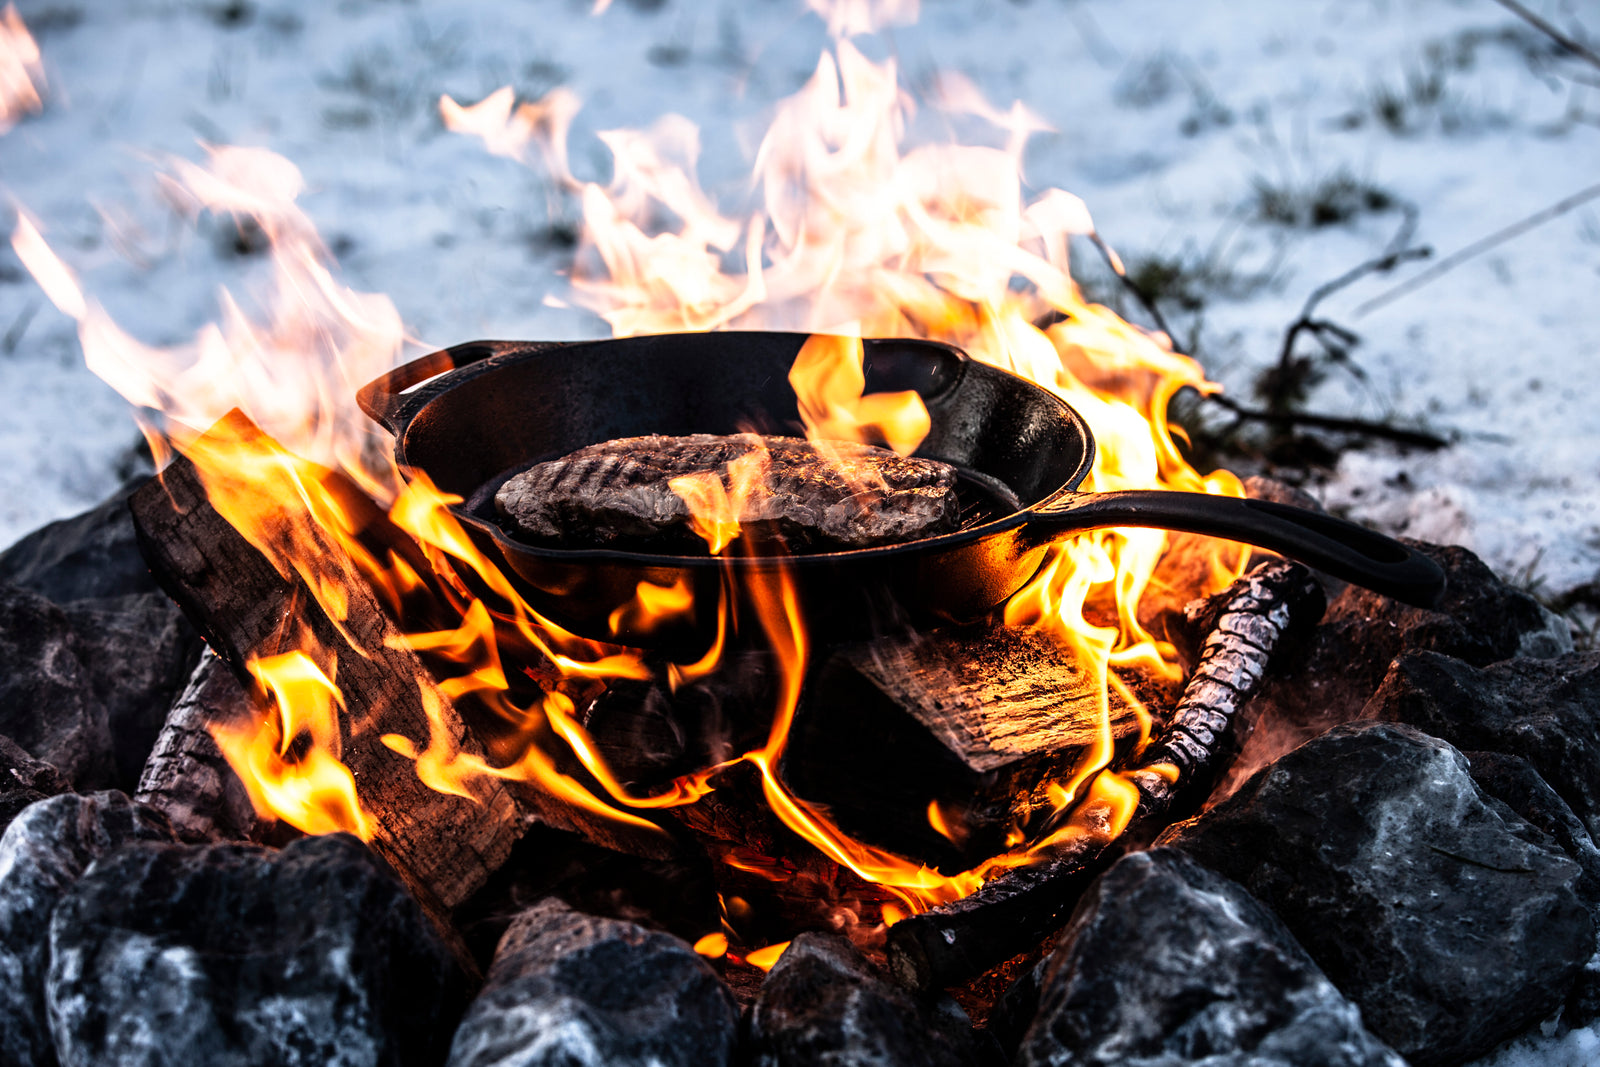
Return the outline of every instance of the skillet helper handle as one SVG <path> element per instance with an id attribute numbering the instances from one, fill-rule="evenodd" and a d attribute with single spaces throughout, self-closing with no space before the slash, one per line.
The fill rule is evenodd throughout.
<path id="1" fill-rule="evenodd" d="M 475 341 L 428 354 L 388 372 L 357 390 L 356 398 L 359 406 L 368 416 L 397 435 L 401 429 L 400 410 L 406 399 L 406 390 L 453 370 L 474 364 L 504 352 L 559 347 L 566 342 L 532 342 Z"/>
<path id="2" fill-rule="evenodd" d="M 1405 544 L 1356 524 L 1322 512 L 1263 500 L 1155 490 L 1068 494 L 1033 511 L 1027 526 L 1042 535 L 1039 540 L 1054 540 L 1066 534 L 1109 527 L 1143 527 L 1169 529 L 1219 537 L 1273 550 L 1324 572 L 1411 605 L 1427 608 L 1436 606 L 1445 589 L 1445 573 L 1435 561 Z"/>

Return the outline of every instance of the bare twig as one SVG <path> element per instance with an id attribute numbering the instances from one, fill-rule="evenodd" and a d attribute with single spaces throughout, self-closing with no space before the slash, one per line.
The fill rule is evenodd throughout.
<path id="1" fill-rule="evenodd" d="M 1360 339 L 1354 332 L 1330 320 L 1312 318 L 1317 307 L 1328 297 L 1370 274 L 1388 272 L 1405 262 L 1430 256 L 1433 250 L 1427 246 L 1409 246 L 1415 230 L 1418 213 L 1414 205 L 1407 205 L 1402 223 L 1382 255 L 1361 264 L 1312 291 L 1303 306 L 1299 317 L 1287 328 L 1279 361 L 1280 380 L 1286 380 L 1285 371 L 1293 355 L 1293 345 L 1301 333 L 1309 332 L 1332 351 L 1345 351 Z M 1414 447 L 1436 450 L 1449 447 L 1449 439 L 1426 431 L 1401 428 L 1383 422 L 1289 410 L 1288 405 L 1276 404 L 1269 410 L 1252 409 L 1221 393 L 1208 393 L 1203 398 L 1230 411 L 1238 421 L 1266 422 L 1281 427 L 1302 426 L 1387 440 Z M 1121 260 L 1097 232 L 1090 238 L 1121 283 L 1168 338 L 1175 351 L 1183 352 L 1156 302 L 1126 271 Z"/>
<path id="2" fill-rule="evenodd" d="M 1397 443 L 1433 450 L 1449 447 L 1451 440 L 1427 431 L 1398 427 L 1387 423 L 1361 419 L 1293 411 L 1272 411 L 1249 408 L 1222 394 L 1207 394 L 1204 398 L 1231 412 L 1241 421 L 1265 422 L 1284 427 L 1303 426 L 1335 432 L 1347 433 L 1393 441 Z"/>
<path id="3" fill-rule="evenodd" d="M 1175 336 L 1169 327 L 1155 300 L 1128 274 L 1121 259 L 1097 231 L 1090 234 L 1090 239 L 1110 267 L 1125 287 L 1147 313 L 1155 325 L 1169 340 L 1175 347 L 1177 343 Z"/>
<path id="4" fill-rule="evenodd" d="M 14 352 L 39 309 L 41 305 L 36 301 L 30 301 L 21 311 L 0 340 L 0 353 L 10 355 Z"/>
<path id="5" fill-rule="evenodd" d="M 1495 0 L 1500 4 L 1548 36 L 1568 52 L 1581 58 L 1600 69 L 1600 55 L 1583 43 L 1566 34 L 1516 0 Z"/>
<path id="6" fill-rule="evenodd" d="M 1294 379 L 1293 368 L 1295 345 L 1302 333 L 1311 333 L 1335 359 L 1343 359 L 1359 341 L 1359 336 L 1352 331 L 1329 320 L 1313 318 L 1314 313 L 1324 300 L 1370 274 L 1391 272 L 1402 263 L 1431 256 L 1433 250 L 1428 246 L 1410 246 L 1418 215 L 1416 205 L 1406 205 L 1404 219 L 1382 255 L 1365 262 L 1313 290 L 1308 296 L 1299 316 L 1286 328 L 1272 385 L 1267 397 L 1269 410 L 1277 414 L 1289 409 L 1289 390 Z"/>
<path id="7" fill-rule="evenodd" d="M 1433 266 L 1399 285 L 1367 301 L 1356 308 L 1354 314 L 1361 317 L 1402 297 L 1429 283 L 1464 263 L 1584 204 L 1600 197 L 1600 184 L 1595 184 L 1515 223 L 1485 237 L 1441 260 Z"/>

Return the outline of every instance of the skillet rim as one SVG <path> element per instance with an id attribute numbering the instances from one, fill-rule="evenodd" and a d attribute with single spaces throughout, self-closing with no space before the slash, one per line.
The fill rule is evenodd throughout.
<path id="1" fill-rule="evenodd" d="M 465 501 L 447 507 L 458 520 L 489 537 L 501 552 L 560 562 L 629 564 L 640 568 L 770 570 L 798 566 L 825 567 L 932 554 L 958 549 L 1027 525 L 1037 511 L 1076 491 L 1092 469 L 1098 445 L 1086 419 L 1071 404 L 1042 386 L 1002 368 L 976 359 L 957 346 L 921 338 L 886 337 L 861 339 L 927 348 L 954 358 L 966 373 L 998 375 L 1054 404 L 1077 432 L 1084 444 L 1081 461 L 1062 483 L 1020 508 L 975 527 L 898 543 L 855 549 L 787 555 L 748 555 L 693 556 L 644 553 L 608 548 L 559 548 L 527 543 L 511 537 L 503 528 L 472 513 Z M 407 392 L 395 412 L 394 459 L 404 473 L 424 469 L 408 462 L 405 450 L 411 425 L 429 406 L 466 381 L 548 356 L 662 337 L 684 337 L 685 333 L 653 334 L 565 342 L 476 340 L 438 350 L 423 360 L 472 348 L 499 349 L 487 357 L 431 377 Z M 796 331 L 707 331 L 696 334 L 705 337 L 788 337 L 803 339 L 816 334 Z M 912 455 L 947 462 L 935 456 L 923 456 L 920 449 Z"/>

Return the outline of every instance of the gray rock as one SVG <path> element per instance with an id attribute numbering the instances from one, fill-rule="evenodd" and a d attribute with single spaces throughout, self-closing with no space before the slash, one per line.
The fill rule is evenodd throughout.
<path id="1" fill-rule="evenodd" d="M 484 988 L 468 1010 L 453 1040 L 448 1064 L 453 1067 L 710 1067 L 731 1063 L 737 1038 L 738 1012 L 731 994 L 709 965 L 680 939 L 620 920 L 591 917 L 550 898 L 521 912 L 500 940 Z"/>
<path id="2" fill-rule="evenodd" d="M 52 1034 L 63 1065 L 285 1065 L 361 1067 L 439 1063 L 461 1006 L 463 978 L 416 903 L 390 871 L 353 836 L 337 834 L 294 841 L 280 852 L 253 845 L 135 844 L 98 859 L 60 903 L 50 923 L 51 959 L 46 993 Z"/>
<path id="3" fill-rule="evenodd" d="M 1408 542 L 1440 563 L 1449 583 L 1436 610 L 1408 606 L 1354 585 L 1331 599 L 1326 613 L 1292 669 L 1280 671 L 1248 705 L 1240 724 L 1241 753 L 1219 789 L 1224 797 L 1263 765 L 1335 725 L 1354 720 L 1382 681 L 1392 660 L 1404 651 L 1433 650 L 1482 666 L 1516 656 L 1551 658 L 1573 650 L 1567 625 L 1525 592 L 1502 582 L 1475 556 L 1464 548 Z"/>
<path id="4" fill-rule="evenodd" d="M 1239 883 L 1277 914 L 1337 987 L 1359 1005 L 1370 1031 L 1419 1065 L 1455 1063 L 1479 1055 L 1558 1009 L 1593 950 L 1595 927 L 1573 887 L 1582 874 L 1577 864 L 1502 804 L 1489 804 L 1470 776 L 1465 758 L 1445 743 L 1404 726 L 1368 722 L 1343 725 L 1298 748 L 1250 778 L 1237 793 L 1196 818 L 1172 827 L 1159 839 Z"/>
<path id="5" fill-rule="evenodd" d="M 1021 1045 L 1017 1067 L 1176 1067 L 1201 1063 L 1212 1067 L 1404 1067 L 1403 1060 L 1364 1029 L 1359 1011 L 1335 989 L 1281 922 L 1238 885 L 1209 871 L 1175 850 L 1160 848 L 1124 857 L 1096 881 L 1078 907 L 1043 977 L 1039 1012 Z"/>
<path id="6" fill-rule="evenodd" d="M 1501 802 L 1552 839 L 1579 865 L 1583 874 L 1573 886 L 1589 909 L 1600 935 L 1600 854 L 1586 828 L 1571 809 L 1528 762 L 1520 757 L 1494 752 L 1466 752 L 1474 781 L 1496 802 Z M 1596 944 L 1596 952 L 1580 973 L 1561 1015 L 1563 1025 L 1582 1026 L 1600 1016 L 1600 943 Z"/>
<path id="7" fill-rule="evenodd" d="M 71 785 L 55 766 L 45 761 L 34 758 L 7 736 L 0 735 L 0 789 L 22 788 L 47 796 L 51 796 L 70 791 Z"/>
<path id="8" fill-rule="evenodd" d="M 1037 1015 L 1045 977 L 1053 958 L 1052 954 L 1044 954 L 1033 965 L 1022 971 L 992 1006 L 984 1021 L 983 1030 L 999 1045 L 1008 1063 L 1015 1057 L 1027 1032 Z"/>
<path id="9" fill-rule="evenodd" d="M 1505 805 L 1518 816 L 1530 823 L 1553 841 L 1578 864 L 1583 874 L 1574 886 L 1580 897 L 1594 909 L 1600 908 L 1600 853 L 1587 828 L 1569 806 L 1528 761 L 1518 756 L 1497 752 L 1470 751 L 1462 753 L 1467 757 L 1473 779 L 1488 797 Z"/>
<path id="10" fill-rule="evenodd" d="M 1363 709 L 1362 717 L 1406 723 L 1465 750 L 1488 750 L 1524 757 L 1584 821 L 1592 837 L 1600 837 L 1600 652 L 1593 651 L 1546 660 L 1513 659 L 1480 670 L 1462 660 L 1431 652 L 1408 653 L 1395 661 L 1381 687 Z"/>
<path id="11" fill-rule="evenodd" d="M 77 653 L 89 676 L 94 700 L 105 707 L 111 738 L 116 787 L 133 792 L 169 710 L 193 668 L 202 647 L 198 636 L 174 603 L 164 593 L 154 592 L 107 599 L 81 600 L 63 606 L 75 632 Z"/>
<path id="12" fill-rule="evenodd" d="M 38 801 L 70 790 L 70 785 L 53 765 L 33 758 L 10 738 L 0 735 L 0 834 L 4 831 L 23 809 Z"/>
<path id="13" fill-rule="evenodd" d="M 160 592 L 56 604 L 26 590 L 0 586 L 0 727 L 28 751 L 59 766 L 80 790 L 113 785 L 132 791 L 169 708 L 198 656 L 200 640 L 176 606 Z"/>
<path id="14" fill-rule="evenodd" d="M 108 792 L 88 796 L 64 795 L 41 801 L 24 810 L 0 837 L 0 1063 L 48 1066 L 56 1062 L 46 1024 L 44 989 L 49 957 L 48 936 L 50 917 L 62 897 L 95 859 L 129 842 L 167 840 L 171 833 L 163 814 L 132 802 L 120 793 Z"/>
<path id="15" fill-rule="evenodd" d="M 33 804 L 48 798 L 46 794 L 27 788 L 11 788 L 9 789 L 0 789 L 0 832 L 4 831 L 21 813 Z"/>
<path id="16" fill-rule="evenodd" d="M 794 939 L 768 975 L 750 1014 L 750 1062 L 757 1067 L 798 1067 L 815 1064 L 927 1067 L 985 1064 L 998 1055 L 973 1028 L 963 1012 L 948 998 L 929 1004 L 915 1001 L 907 991 L 879 976 L 849 940 L 834 934 L 804 933 Z"/>
<path id="17" fill-rule="evenodd" d="M 100 505 L 76 516 L 48 524 L 26 535 L 0 554 L 0 582 L 8 582 L 62 604 L 81 599 L 118 597 L 158 590 L 139 551 L 127 499 L 148 479 L 142 476 L 126 483 Z"/>
<path id="18" fill-rule="evenodd" d="M 107 709 L 94 696 L 93 678 L 79 657 L 77 638 L 69 618 L 57 605 L 34 593 L 0 584 L 0 730 L 35 757 L 52 763 L 81 790 L 109 784 L 113 776 L 112 740 Z"/>

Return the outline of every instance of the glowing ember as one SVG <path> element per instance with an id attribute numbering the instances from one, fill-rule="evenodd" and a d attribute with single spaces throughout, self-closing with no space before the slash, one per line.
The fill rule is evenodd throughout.
<path id="1" fill-rule="evenodd" d="M 727 936 L 720 932 L 713 932 L 698 939 L 693 946 L 696 953 L 711 959 L 719 958 L 727 954 L 729 944 Z"/>
<path id="2" fill-rule="evenodd" d="M 787 941 L 756 949 L 744 957 L 745 962 L 764 971 L 770 971 L 791 943 Z"/>
<path id="3" fill-rule="evenodd" d="M 795 329 L 813 333 L 790 372 L 810 439 L 881 442 L 909 454 L 928 432 L 929 414 L 915 393 L 866 395 L 859 336 L 934 338 L 1054 391 L 1084 415 L 1100 445 L 1087 489 L 1167 488 L 1238 495 L 1236 478 L 1194 471 L 1177 450 L 1164 413 L 1179 388 L 1212 389 L 1198 365 L 1153 335 L 1084 300 L 1068 269 L 1072 237 L 1098 239 L 1082 201 L 1057 189 L 1025 201 L 1018 173 L 1027 136 L 1042 125 L 1020 106 L 1000 112 L 958 78 L 941 82 L 940 106 L 990 120 L 1003 147 L 904 144 L 911 103 L 892 62 L 872 64 L 846 38 L 915 15 L 915 0 L 812 1 L 838 38 L 804 88 L 781 104 L 754 162 L 762 206 L 742 218 L 723 213 L 693 175 L 699 131 L 674 115 L 645 130 L 602 134 L 616 161 L 610 186 L 580 182 L 569 173 L 566 139 L 578 101 L 566 90 L 518 106 L 509 87 L 470 107 L 442 99 L 445 125 L 481 138 L 491 153 L 544 164 L 579 200 L 584 219 L 574 298 L 599 313 L 618 335 L 726 328 Z M 433 790 L 468 796 L 483 778 L 523 780 L 593 815 L 657 833 L 645 812 L 699 801 L 723 763 L 641 796 L 620 782 L 577 720 L 579 702 L 613 679 L 652 677 L 640 653 L 579 638 L 537 613 L 472 542 L 449 508 L 461 502 L 420 477 L 402 478 L 352 399 L 357 387 L 395 365 L 405 336 L 388 298 L 345 289 L 296 200 L 303 183 L 292 164 L 261 149 L 211 148 L 205 164 L 172 163 L 168 192 L 194 216 L 206 210 L 254 220 L 271 244 L 275 288 L 268 321 L 255 322 L 225 293 L 220 320 L 182 348 L 150 348 L 127 337 L 83 290 L 24 214 L 11 241 L 56 306 L 77 319 L 88 365 L 146 413 L 158 456 L 176 449 L 194 462 L 216 507 L 285 575 L 298 575 L 337 624 L 351 582 L 368 582 L 409 631 L 402 640 L 440 675 L 439 693 L 485 707 L 497 729 L 487 757 L 463 753 L 435 707 L 429 738 L 383 737 Z M 1120 834 L 1137 802 L 1133 787 L 1106 769 L 1113 755 L 1109 691 L 1138 706 L 1119 669 L 1177 676 L 1174 652 L 1140 623 L 1139 601 L 1160 575 L 1167 538 L 1160 530 L 1101 530 L 1051 548 L 1036 578 L 1005 607 L 1007 624 L 1042 628 L 1073 651 L 1099 690 L 1099 739 L 1073 773 L 1048 787 L 1056 808 L 1040 841 L 1014 830 L 1010 851 L 953 877 L 856 840 L 788 790 L 777 774 L 813 643 L 783 567 L 755 571 L 735 603 L 725 580 L 714 643 L 694 660 L 666 666 L 674 686 L 715 671 L 730 632 L 758 632 L 779 666 L 767 741 L 737 758 L 758 770 L 764 800 L 783 823 L 836 863 L 884 891 L 883 923 L 971 893 L 997 870 L 1028 863 L 1074 839 Z M 339 761 L 338 655 L 362 654 L 353 640 L 329 661 L 299 653 L 257 659 L 251 667 L 273 702 L 254 729 L 219 731 L 218 738 L 260 812 L 309 832 L 368 831 L 357 788 Z M 738 522 L 743 498 L 761 483 L 766 456 L 760 449 L 716 473 L 673 480 L 714 555 L 743 551 Z M 609 620 L 613 634 L 645 634 L 694 607 L 688 586 L 644 584 Z M 328 487 L 327 468 L 357 484 L 415 544 L 413 554 L 370 549 L 346 500 Z M 270 436 L 207 448 L 198 434 L 238 407 Z M 9 95 L 20 23 L 8 8 L 0 41 L 0 85 Z M 1216 588 L 1236 576 L 1244 554 L 1220 544 L 1210 572 Z M 292 499 L 316 527 L 285 537 L 276 510 Z M 929 825 L 952 840 L 962 832 L 930 803 Z M 705 955 L 725 954 L 727 937 L 712 934 L 695 947 Z M 775 944 L 743 958 L 769 967 L 785 947 Z M 513 696 L 512 679 L 538 682 L 537 697 Z M 575 759 L 586 780 L 560 769 Z"/>

